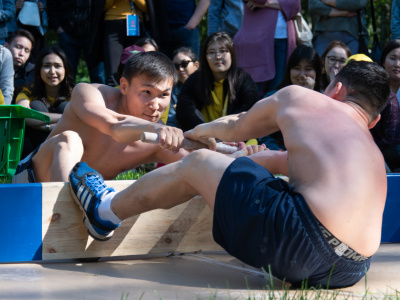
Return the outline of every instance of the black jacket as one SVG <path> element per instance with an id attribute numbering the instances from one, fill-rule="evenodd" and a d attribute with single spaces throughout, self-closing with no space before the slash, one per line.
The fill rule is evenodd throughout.
<path id="1" fill-rule="evenodd" d="M 200 97 L 196 92 L 196 84 L 199 80 L 200 71 L 197 71 L 188 78 L 184 84 L 178 98 L 178 102 L 176 108 L 176 117 L 182 130 L 185 131 L 189 130 L 200 124 L 205 122 L 200 112 L 203 107 L 203 103 L 200 98 Z M 258 91 L 255 84 L 249 75 L 241 69 L 238 69 L 239 75 L 239 82 L 236 89 L 236 100 L 232 103 L 228 102 L 227 113 L 229 115 L 238 113 L 249 110 L 259 99 Z"/>

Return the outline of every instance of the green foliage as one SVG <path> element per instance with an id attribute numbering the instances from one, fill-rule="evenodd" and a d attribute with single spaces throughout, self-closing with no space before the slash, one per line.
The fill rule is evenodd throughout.
<path id="1" fill-rule="evenodd" d="M 6 184 L 11 183 L 11 179 L 9 179 L 6 177 L 0 176 L 0 184 Z"/>

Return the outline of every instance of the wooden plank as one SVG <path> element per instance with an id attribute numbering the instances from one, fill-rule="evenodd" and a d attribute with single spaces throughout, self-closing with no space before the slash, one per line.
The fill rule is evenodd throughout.
<path id="1" fill-rule="evenodd" d="M 42 229 L 43 243 L 42 260 L 77 258 L 155 254 L 182 252 L 207 251 L 214 251 L 223 250 L 212 239 L 212 212 L 200 197 L 196 197 L 188 202 L 167 210 L 156 210 L 139 215 L 127 220 L 115 231 L 114 235 L 109 241 L 103 242 L 96 241 L 89 237 L 82 223 L 82 213 L 72 199 L 67 183 L 43 183 Z M 133 181 L 108 181 L 107 185 L 111 186 L 120 191 L 130 185 Z"/>

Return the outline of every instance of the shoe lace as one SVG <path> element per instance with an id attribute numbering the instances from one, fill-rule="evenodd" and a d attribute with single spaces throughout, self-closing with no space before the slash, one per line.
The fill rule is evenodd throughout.
<path id="1" fill-rule="evenodd" d="M 107 188 L 102 178 L 96 174 L 88 174 L 86 180 L 86 184 L 92 191 L 101 192 L 105 189 Z"/>

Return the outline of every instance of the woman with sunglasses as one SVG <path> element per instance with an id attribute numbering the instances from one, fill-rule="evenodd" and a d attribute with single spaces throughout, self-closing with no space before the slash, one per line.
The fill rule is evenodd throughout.
<path id="1" fill-rule="evenodd" d="M 182 89 L 183 85 L 189 76 L 199 69 L 199 63 L 196 55 L 191 48 L 187 47 L 180 47 L 173 52 L 173 57 L 172 61 L 178 73 L 178 83 L 174 87 L 171 95 L 171 99 L 168 116 L 167 125 L 177 127 L 179 127 L 178 123 L 176 119 L 176 106 L 178 101 L 178 97 Z"/>
<path id="2" fill-rule="evenodd" d="M 226 115 L 237 114 L 250 109 L 259 99 L 256 86 L 249 75 L 237 66 L 236 55 L 231 38 L 226 32 L 216 32 L 208 37 L 205 42 L 200 54 L 200 68 L 187 79 L 178 98 L 178 103 L 176 111 L 176 117 L 180 126 L 184 131 L 189 130 L 202 123 L 211 121 Z"/>
<path id="3" fill-rule="evenodd" d="M 352 54 L 348 46 L 343 43 L 339 41 L 332 41 L 328 46 L 324 52 L 321 57 L 322 69 L 321 88 L 322 93 L 337 74 L 344 66 L 347 60 Z"/>

